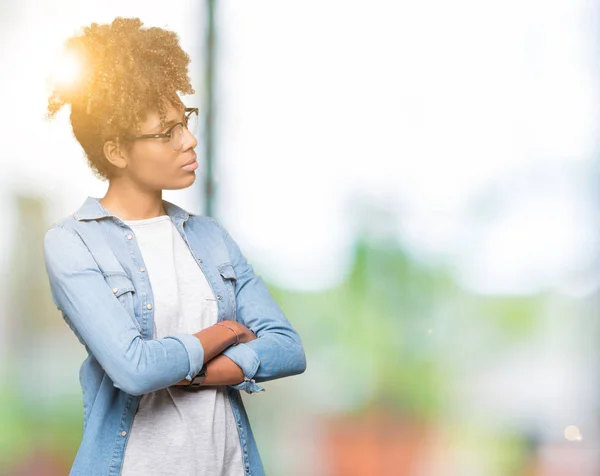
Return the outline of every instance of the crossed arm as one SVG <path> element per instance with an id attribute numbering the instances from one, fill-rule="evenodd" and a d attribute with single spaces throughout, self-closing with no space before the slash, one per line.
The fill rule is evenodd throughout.
<path id="1" fill-rule="evenodd" d="M 46 234 L 44 241 L 45 264 L 49 278 L 53 301 L 62 312 L 63 317 L 80 341 L 96 359 L 117 387 L 130 394 L 139 395 L 177 384 L 187 384 L 200 370 L 203 364 L 207 363 L 207 378 L 204 385 L 228 385 L 250 393 L 262 390 L 256 383 L 302 373 L 306 367 L 305 355 L 299 337 L 274 301 L 261 278 L 255 274 L 228 233 L 223 230 L 223 236 L 228 248 L 235 274 L 235 292 L 238 320 L 222 322 L 234 327 L 240 338 L 240 343 L 233 346 L 236 336 L 223 326 L 212 326 L 195 334 L 178 334 L 152 340 L 144 340 L 131 317 L 115 297 L 82 239 L 76 230 L 53 226 Z"/>
<path id="2" fill-rule="evenodd" d="M 239 343 L 245 343 L 256 339 L 256 335 L 250 330 L 242 324 L 235 321 L 221 321 L 222 326 L 211 326 L 195 334 L 200 340 L 205 352 L 205 362 L 207 366 L 206 373 L 206 377 L 201 386 L 228 385 L 240 384 L 244 379 L 244 375 L 242 369 L 234 362 L 229 358 L 221 353 L 227 348 L 233 345 L 237 340 L 236 335 L 239 335 Z M 187 379 L 183 379 L 173 385 L 180 386 L 185 386 L 190 383 Z"/>

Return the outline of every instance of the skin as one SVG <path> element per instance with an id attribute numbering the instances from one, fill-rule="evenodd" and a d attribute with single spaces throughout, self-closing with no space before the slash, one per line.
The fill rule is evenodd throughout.
<path id="1" fill-rule="evenodd" d="M 197 145 L 197 139 L 184 127 L 183 147 L 178 151 L 174 151 L 171 147 L 168 139 L 144 139 L 134 141 L 130 147 L 125 147 L 116 141 L 107 141 L 104 145 L 104 153 L 113 168 L 108 189 L 100 204 L 109 211 L 125 220 L 138 220 L 167 215 L 162 202 L 162 190 L 181 190 L 192 185 L 196 179 L 195 171 L 184 170 L 182 166 L 197 158 L 194 149 Z M 194 334 L 201 342 L 204 349 L 207 374 L 202 386 L 238 384 L 244 380 L 243 372 L 232 360 L 221 353 L 235 343 L 237 338 L 233 331 L 238 334 L 241 344 L 257 339 L 253 332 L 239 322 L 226 320 L 221 322 L 227 327 L 213 325 Z M 166 132 L 172 124 L 182 121 L 184 113 L 183 106 L 172 104 L 168 109 L 164 127 L 161 127 L 160 118 L 157 110 L 148 110 L 145 121 L 140 124 L 139 134 L 150 134 Z M 190 382 L 184 379 L 174 385 L 186 385 Z"/>

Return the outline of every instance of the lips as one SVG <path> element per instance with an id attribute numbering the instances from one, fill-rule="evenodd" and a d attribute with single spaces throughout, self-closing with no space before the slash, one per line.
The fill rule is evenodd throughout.
<path id="1" fill-rule="evenodd" d="M 192 157 L 185 165 L 181 166 L 181 167 L 184 171 L 191 172 L 195 171 L 198 167 L 199 165 L 196 159 L 196 154 L 194 153 Z"/>
<path id="2" fill-rule="evenodd" d="M 181 166 L 183 167 L 188 166 L 192 164 L 197 161 L 197 157 L 195 153 L 194 155 L 188 162 Z"/>

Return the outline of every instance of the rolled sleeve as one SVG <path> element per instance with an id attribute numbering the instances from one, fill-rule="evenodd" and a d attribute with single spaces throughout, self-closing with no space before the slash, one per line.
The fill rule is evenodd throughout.
<path id="1" fill-rule="evenodd" d="M 244 343 L 241 343 L 237 345 L 228 347 L 223 353 L 241 368 L 244 374 L 248 378 L 253 378 L 257 371 L 260 364 L 260 361 L 256 352 Z"/>
<path id="2" fill-rule="evenodd" d="M 189 382 L 201 371 L 204 361 L 204 350 L 199 339 L 193 335 L 189 334 L 175 334 L 177 335 L 166 336 L 165 339 L 170 338 L 179 341 L 185 349 L 187 353 L 189 362 L 189 369 L 188 373 L 185 377 Z"/>
<path id="3" fill-rule="evenodd" d="M 230 386 L 238 390 L 243 390 L 249 393 L 253 393 L 265 390 L 254 382 L 253 378 L 260 366 L 260 359 L 254 350 L 244 343 L 242 343 L 235 346 L 231 346 L 222 353 L 232 360 L 237 365 L 241 368 L 245 377 L 243 382 L 235 385 Z"/>
<path id="4" fill-rule="evenodd" d="M 235 385 L 231 385 L 229 386 L 237 390 L 243 390 L 250 394 L 255 393 L 266 390 L 264 388 L 256 384 L 256 382 L 252 379 L 245 378 L 243 382 Z"/>

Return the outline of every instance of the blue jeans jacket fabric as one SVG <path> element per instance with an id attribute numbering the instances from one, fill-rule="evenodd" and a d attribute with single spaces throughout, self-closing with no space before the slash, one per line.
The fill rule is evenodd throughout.
<path id="1" fill-rule="evenodd" d="M 74 476 L 120 476 L 125 447 L 141 395 L 172 385 L 185 378 L 189 380 L 203 367 L 204 353 L 200 340 L 190 334 L 173 335 L 160 339 L 153 339 L 153 296 L 148 276 L 132 229 L 101 205 L 98 198 L 88 197 L 76 213 L 53 224 L 44 237 L 44 258 L 53 300 L 65 320 L 88 352 L 79 373 L 83 396 L 83 436 L 70 474 Z M 190 213 L 171 203 L 163 201 L 165 209 L 207 278 L 217 299 L 219 321 L 227 319 L 240 321 L 256 334 L 257 340 L 229 347 L 224 353 L 241 368 L 245 376 L 244 382 L 227 387 L 241 443 L 245 473 L 249 475 L 262 476 L 264 471 L 240 392 L 255 393 L 265 390 L 258 383 L 301 373 L 306 369 L 306 359 L 301 340 L 271 295 L 262 279 L 257 275 L 227 231 L 214 218 Z"/>

